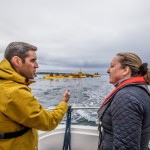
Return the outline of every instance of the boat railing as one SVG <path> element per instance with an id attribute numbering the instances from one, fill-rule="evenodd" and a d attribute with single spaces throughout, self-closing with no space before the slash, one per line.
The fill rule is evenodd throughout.
<path id="1" fill-rule="evenodd" d="M 69 150 L 67 149 L 71 150 L 71 134 L 70 130 L 71 126 L 71 114 L 72 110 L 76 110 L 81 109 L 79 110 L 83 110 L 87 109 L 85 110 L 90 109 L 99 109 L 99 107 L 94 107 L 80 106 L 70 106 L 69 105 L 68 110 L 66 114 L 67 117 L 66 122 L 66 127 L 64 137 L 63 150 Z M 55 109 L 55 107 L 49 107 L 47 110 L 51 111 Z"/>
<path id="2" fill-rule="evenodd" d="M 68 119 L 67 115 L 68 115 L 69 112 L 71 117 L 72 114 L 72 111 L 75 110 L 98 110 L 99 108 L 100 107 L 96 107 L 84 106 L 70 106 L 69 105 L 68 110 L 66 114 L 66 119 Z M 53 107 L 50 107 L 46 109 L 50 111 L 51 111 L 55 109 L 54 105 Z"/>
<path id="3" fill-rule="evenodd" d="M 71 150 L 71 130 L 70 132 L 71 128 L 70 130 L 71 126 L 71 114 L 72 110 L 76 110 L 81 109 L 79 110 L 83 110 L 87 109 L 85 110 L 90 109 L 99 109 L 99 107 L 94 107 L 80 106 L 69 106 L 66 114 L 67 117 L 66 122 L 66 127 L 64 137 L 63 150 L 69 150 L 67 149 Z M 51 111 L 55 109 L 55 107 L 49 107 L 47 110 Z"/>
<path id="4" fill-rule="evenodd" d="M 86 109 L 99 109 L 99 107 L 89 107 L 85 106 L 87 107 L 81 106 L 69 106 L 66 114 L 67 118 L 66 121 L 66 127 L 64 137 L 63 150 L 69 150 L 67 149 L 71 150 L 71 130 L 70 132 L 71 124 L 71 114 L 72 110 L 76 110 L 81 109 L 81 110 Z M 50 107 L 46 110 L 52 111 L 52 110 L 56 108 L 54 107 Z"/>
<path id="5" fill-rule="evenodd" d="M 71 106 L 72 111 L 73 110 L 84 109 L 99 109 L 99 107 L 90 107 L 84 106 L 86 107 L 82 106 Z M 47 110 L 51 111 L 56 108 L 54 107 L 48 107 Z"/>
<path id="6" fill-rule="evenodd" d="M 99 107 L 86 107 L 82 106 L 84 107 L 80 106 L 82 107 L 78 106 L 69 106 L 67 113 L 66 128 L 64 136 L 63 150 L 69 150 L 67 149 L 71 150 L 71 134 L 70 130 L 71 120 L 71 110 L 86 109 L 99 109 Z M 54 107 L 50 107 L 46 110 L 52 111 L 52 110 L 56 108 Z M 150 147 L 150 141 L 149 143 L 149 149 Z"/>

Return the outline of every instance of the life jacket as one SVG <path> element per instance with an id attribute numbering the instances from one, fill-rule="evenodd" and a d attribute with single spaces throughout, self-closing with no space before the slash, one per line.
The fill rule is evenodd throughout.
<path id="1" fill-rule="evenodd" d="M 30 128 L 26 127 L 24 127 L 24 129 L 14 132 L 4 133 L 5 132 L 0 132 L 0 139 L 8 139 L 15 138 L 22 135 L 26 133 Z"/>

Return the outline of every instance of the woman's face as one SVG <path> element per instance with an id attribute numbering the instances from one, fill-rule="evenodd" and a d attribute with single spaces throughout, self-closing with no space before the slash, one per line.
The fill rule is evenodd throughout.
<path id="1" fill-rule="evenodd" d="M 120 80 L 124 79 L 126 74 L 125 71 L 126 70 L 122 68 L 120 63 L 119 60 L 119 56 L 115 56 L 112 60 L 112 61 L 109 68 L 108 68 L 107 72 L 109 75 L 110 76 L 109 83 L 113 84 L 113 85 Z"/>

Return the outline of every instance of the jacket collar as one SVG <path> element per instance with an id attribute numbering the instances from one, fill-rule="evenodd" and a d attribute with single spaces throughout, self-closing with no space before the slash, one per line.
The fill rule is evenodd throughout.
<path id="1" fill-rule="evenodd" d="M 24 84 L 29 85 L 26 78 L 17 73 L 12 67 L 10 63 L 9 63 L 7 59 L 4 58 L 0 63 L 0 78 L 7 79 L 5 80 L 10 80 L 20 83 Z"/>
<path id="2" fill-rule="evenodd" d="M 146 82 L 143 76 L 136 76 L 138 77 L 129 78 L 131 79 L 122 80 L 122 81 L 118 83 L 117 87 L 108 95 L 102 103 L 101 106 L 102 106 L 107 103 L 112 96 L 120 89 L 125 86 L 130 84 L 141 83 L 146 83 Z"/>

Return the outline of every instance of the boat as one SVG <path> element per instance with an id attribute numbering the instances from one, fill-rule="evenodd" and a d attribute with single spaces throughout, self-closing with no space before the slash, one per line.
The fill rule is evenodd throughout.
<path id="1" fill-rule="evenodd" d="M 48 75 L 43 77 L 46 79 L 58 79 L 65 78 L 65 76 L 59 75 Z"/>
<path id="2" fill-rule="evenodd" d="M 94 77 L 100 77 L 100 74 L 99 73 L 95 73 L 91 75 Z"/>
<path id="3" fill-rule="evenodd" d="M 67 136 L 66 133 L 69 134 L 65 131 L 69 131 L 67 128 L 68 126 L 66 121 L 66 125 L 62 124 L 58 125 L 58 127 L 52 131 L 47 132 L 41 131 L 39 131 L 39 141 L 38 146 L 39 150 L 50 150 L 48 149 L 57 150 L 62 150 L 60 149 L 66 150 L 96 150 L 97 148 L 98 143 L 98 139 L 99 135 L 97 126 L 93 126 L 77 125 L 71 125 L 70 128 L 70 136 Z M 73 109 L 99 109 L 96 107 L 77 107 L 73 107 Z M 68 146 L 67 147 L 65 142 L 67 142 Z M 71 137 L 69 138 L 65 139 L 67 138 L 65 137 Z M 70 146 L 70 149 L 69 148 Z"/>
<path id="4" fill-rule="evenodd" d="M 62 150 L 97 150 L 99 134 L 97 126 L 93 126 L 77 125 L 71 125 L 70 127 L 70 134 L 69 136 L 65 136 L 68 134 L 66 134 L 69 130 L 69 128 L 66 127 L 69 125 L 59 124 L 54 130 L 50 131 L 38 131 L 39 135 L 38 150 Z M 98 107 L 73 107 L 73 109 L 98 109 Z M 149 144 L 149 149 L 150 147 L 150 142 Z"/>
<path id="5" fill-rule="evenodd" d="M 71 130 L 71 150 L 95 150 L 97 149 L 98 141 L 98 128 L 93 126 L 86 126 L 76 125 L 72 125 Z M 55 130 L 48 132 L 44 132 L 40 131 L 39 134 L 39 144 L 38 146 L 39 150 L 51 150 L 49 149 L 55 150 L 59 150 L 63 149 L 64 138 L 65 130 L 65 125 L 59 125 Z"/>
<path id="6" fill-rule="evenodd" d="M 57 79 L 72 78 L 80 78 L 95 77 L 100 77 L 100 74 L 96 73 L 92 74 L 87 74 L 80 71 L 76 73 L 51 73 L 48 75 L 44 76 L 45 79 Z"/>

